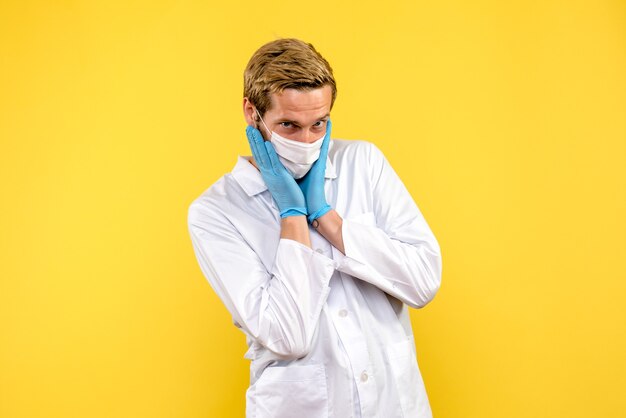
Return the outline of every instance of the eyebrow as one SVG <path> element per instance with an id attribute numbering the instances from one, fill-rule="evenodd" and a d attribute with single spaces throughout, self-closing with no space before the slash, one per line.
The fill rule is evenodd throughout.
<path id="1" fill-rule="evenodd" d="M 299 126 L 301 125 L 298 121 L 287 119 L 280 119 L 275 123 L 281 123 L 286 122 L 294 124 Z M 327 114 L 319 118 L 315 119 L 315 121 L 317 121 L 329 118 L 330 114 L 331 113 L 327 113 Z"/>

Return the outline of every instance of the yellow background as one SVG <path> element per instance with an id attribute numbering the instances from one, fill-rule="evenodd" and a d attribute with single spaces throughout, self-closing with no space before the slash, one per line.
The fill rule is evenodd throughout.
<path id="1" fill-rule="evenodd" d="M 242 417 L 248 379 L 245 340 L 202 275 L 193 253 L 186 226 L 187 206 L 223 174 L 231 170 L 238 154 L 249 154 L 241 109 L 242 70 L 257 47 L 278 37 L 298 37 L 313 43 L 333 65 L 340 92 L 332 114 L 335 138 L 371 140 L 382 149 L 411 192 L 440 243 L 443 256 L 443 284 L 433 303 L 412 313 L 420 365 L 436 418 L 537 417 L 626 417 L 626 34 L 625 1 L 403 1 L 304 2 L 38 1 L 0 1 L 0 418 L 69 417 Z"/>

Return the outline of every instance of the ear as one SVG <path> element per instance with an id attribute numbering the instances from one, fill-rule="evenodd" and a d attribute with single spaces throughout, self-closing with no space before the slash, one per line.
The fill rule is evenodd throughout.
<path id="1" fill-rule="evenodd" d="M 255 107 L 250 100 L 246 97 L 244 97 L 243 102 L 243 107 L 244 117 L 246 121 L 246 123 L 250 126 L 259 128 L 258 127 L 256 121 L 257 117 L 256 114 Z"/>

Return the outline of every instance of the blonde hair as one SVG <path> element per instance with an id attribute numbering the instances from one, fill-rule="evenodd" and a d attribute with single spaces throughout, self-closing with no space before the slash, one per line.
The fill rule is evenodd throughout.
<path id="1" fill-rule="evenodd" d="M 287 38 L 273 41 L 262 46 L 253 54 L 244 71 L 244 95 L 258 110 L 262 116 L 271 106 L 271 94 L 281 92 L 285 89 L 308 90 L 319 88 L 329 84 L 332 91 L 331 109 L 336 97 L 336 83 L 330 65 L 312 45 L 297 39 Z"/>

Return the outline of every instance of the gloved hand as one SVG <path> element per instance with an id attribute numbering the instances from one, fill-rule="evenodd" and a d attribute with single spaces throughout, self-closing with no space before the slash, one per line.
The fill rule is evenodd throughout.
<path id="1" fill-rule="evenodd" d="M 246 132 L 252 153 L 263 179 L 279 209 L 281 218 L 292 216 L 305 215 L 307 214 L 306 204 L 304 196 L 301 190 L 295 180 L 282 164 L 271 142 L 264 140 L 259 130 L 251 126 L 247 126 Z"/>
<path id="2" fill-rule="evenodd" d="M 328 120 L 326 133 L 320 151 L 320 155 L 317 161 L 312 166 L 308 173 L 302 179 L 298 184 L 306 200 L 308 219 L 311 223 L 316 219 L 327 213 L 332 207 L 327 203 L 324 189 L 326 165 L 332 125 L 330 120 Z"/>

